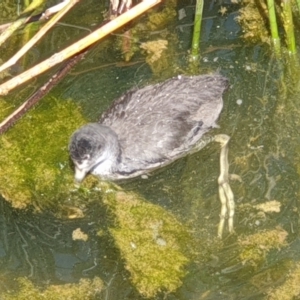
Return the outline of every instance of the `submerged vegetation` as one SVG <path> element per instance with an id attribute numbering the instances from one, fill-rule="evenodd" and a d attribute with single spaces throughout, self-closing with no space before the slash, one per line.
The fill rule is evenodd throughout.
<path id="1" fill-rule="evenodd" d="M 150 203 L 133 193 L 125 192 L 121 190 L 114 190 L 116 191 L 107 192 L 104 198 L 104 203 L 107 204 L 113 217 L 113 226 L 109 229 L 121 254 L 125 262 L 125 267 L 130 273 L 132 282 L 141 294 L 147 297 L 153 297 L 158 293 L 162 291 L 169 293 L 175 291 L 182 283 L 182 278 L 186 275 L 185 267 L 190 262 L 192 248 L 191 237 L 186 227 L 179 222 L 172 214 L 166 211 L 161 207 Z"/>
<path id="2" fill-rule="evenodd" d="M 129 276 L 134 287 L 144 298 L 175 292 L 185 280 L 189 284 L 202 282 L 207 292 L 211 286 L 216 286 L 219 294 L 239 278 L 263 292 L 267 299 L 292 299 L 300 296 L 298 285 L 300 275 L 299 258 L 291 259 L 286 266 L 273 254 L 288 246 L 289 240 L 297 235 L 296 225 L 299 217 L 297 206 L 291 203 L 297 195 L 298 177 L 289 177 L 292 167 L 296 166 L 296 173 L 300 175 L 299 146 L 289 145 L 298 140 L 298 100 L 287 102 L 287 95 L 294 89 L 295 94 L 299 94 L 299 68 L 291 69 L 288 85 L 281 77 L 275 84 L 266 78 L 276 76 L 256 63 L 254 78 L 259 78 L 253 86 L 250 71 L 243 80 L 240 72 L 230 92 L 233 97 L 244 97 L 237 108 L 231 98 L 230 107 L 225 103 L 227 130 L 235 134 L 231 144 L 237 143 L 233 164 L 244 182 L 237 187 L 238 193 L 236 225 L 239 236 L 231 236 L 221 242 L 215 239 L 213 225 L 207 229 L 204 224 L 212 220 L 213 203 L 215 199 L 211 187 L 217 187 L 206 181 L 204 187 L 199 183 L 208 173 L 193 169 L 194 173 L 181 181 L 179 196 L 173 196 L 179 190 L 162 183 L 159 188 L 170 191 L 170 200 L 181 198 L 183 211 L 189 204 L 191 209 L 174 215 L 162 206 L 147 202 L 142 196 L 134 192 L 128 192 L 112 184 L 98 182 L 96 178 L 89 175 L 80 187 L 74 185 L 72 168 L 67 148 L 70 135 L 77 128 L 88 121 L 82 114 L 80 107 L 72 101 L 48 97 L 34 110 L 30 112 L 8 132 L 0 136 L 0 169 L 1 173 L 0 194 L 16 208 L 34 207 L 36 212 L 55 205 L 56 215 L 64 219 L 84 218 L 85 214 L 83 202 L 96 204 L 103 201 L 108 217 L 106 231 L 97 227 L 98 235 L 109 234 L 127 272 L 125 276 Z M 139 22 L 128 35 L 131 45 L 121 43 L 122 51 L 127 61 L 140 51 L 144 53 L 153 75 L 159 75 L 160 79 L 174 75 L 174 65 L 178 69 L 174 58 L 178 51 L 178 36 L 166 27 L 167 23 L 176 19 L 176 1 L 169 0 L 162 9 L 154 10 L 145 22 Z M 0 295 L 4 300 L 41 299 L 91 299 L 98 298 L 104 285 L 100 279 L 81 279 L 78 284 L 49 285 L 43 291 L 26 278 L 18 278 L 19 292 Z M 255 43 L 271 43 L 268 17 L 269 11 L 266 2 L 246 0 L 237 21 L 244 27 L 244 37 Z M 71 233 L 74 241 L 93 244 L 95 251 L 107 246 L 93 241 L 91 233 L 79 226 Z M 0 118 L 4 118 L 13 107 L 10 102 L 0 101 Z M 274 93 L 277 83 L 283 90 L 281 99 L 271 98 L 268 90 L 270 82 Z M 228 56 L 226 62 L 232 64 L 226 71 L 230 77 L 230 71 L 239 72 Z M 269 287 L 263 289 L 262 274 L 272 281 Z M 213 169 L 205 156 L 201 168 Z M 270 126 L 276 128 L 276 138 L 271 141 Z M 276 262 L 277 258 L 280 270 L 270 267 L 269 261 Z M 208 189 L 208 200 L 198 195 Z M 241 54 L 250 62 L 250 50 Z M 246 95 L 238 86 L 247 84 Z M 148 29 L 156 32 L 143 39 Z M 286 218 L 288 209 L 292 211 L 293 219 Z M 22 251 L 26 241 L 22 240 L 18 244 Z M 279 279 L 279 273 L 285 279 L 276 281 L 272 276 Z M 263 95 L 252 92 L 264 89 Z M 245 228 L 252 233 L 240 234 Z M 278 15 L 282 8 L 275 6 Z M 279 30 L 286 26 L 279 22 Z M 193 267 L 198 270 L 194 273 L 189 272 Z M 200 297 L 200 288 L 194 294 Z M 223 258 L 222 251 L 230 254 Z M 137 75 L 135 83 L 142 80 Z M 94 67 L 95 57 L 90 58 Z M 290 11 L 286 9 L 284 14 L 288 15 Z M 192 180 L 199 175 L 199 181 Z M 266 225 L 268 221 L 268 229 L 262 229 Z M 241 63 L 234 58 L 236 65 Z M 273 114 L 271 106 L 276 107 Z M 182 219 L 189 223 L 190 229 Z M 248 289 L 243 295 L 250 294 Z M 270 103 L 275 99 L 277 104 Z M 188 205 L 182 199 L 187 199 Z M 270 121 L 273 116 L 275 121 Z"/>
<path id="3" fill-rule="evenodd" d="M 288 234 L 286 231 L 281 228 L 277 228 L 273 230 L 264 231 L 256 233 L 252 235 L 240 237 L 238 240 L 238 243 L 241 249 L 240 256 L 239 254 L 241 260 L 243 264 L 252 265 L 250 266 L 256 267 L 264 262 L 266 258 L 266 256 L 271 250 L 275 249 L 279 249 L 287 245 L 286 241 Z"/>
<path id="4" fill-rule="evenodd" d="M 59 101 L 48 96 L 39 107 L 29 113 L 9 131 L 5 134 L 0 136 L 0 145 L 1 149 L 0 158 L 0 170 L 1 174 L 0 191 L 1 195 L 7 200 L 11 202 L 13 207 L 20 208 L 24 208 L 29 204 L 39 207 L 47 205 L 54 205 L 57 201 L 69 197 L 70 192 L 74 189 L 73 175 L 72 169 L 70 165 L 67 147 L 69 138 L 73 131 L 81 124 L 86 123 L 77 105 L 70 101 Z M 11 105 L 3 101 L 0 102 L 2 116 L 5 114 Z"/>
<path id="5" fill-rule="evenodd" d="M 96 296 L 100 294 L 104 287 L 104 285 L 100 278 L 96 277 L 92 280 L 88 279 L 81 279 L 79 283 L 56 285 L 50 285 L 45 289 L 37 288 L 29 279 L 25 278 L 18 278 L 17 280 L 19 287 L 18 292 L 12 292 L 1 294 L 1 300 L 43 300 L 60 300 L 64 299 L 81 300 L 91 300 L 96 298 Z"/>
<path id="6" fill-rule="evenodd" d="M 289 270 L 288 271 L 285 275 L 284 282 L 282 283 L 277 287 L 273 287 L 268 289 L 266 300 L 277 300 L 279 299 L 282 300 L 299 299 L 300 291 L 299 280 L 300 282 L 300 264 L 298 261 L 295 265 L 295 263 L 291 262 L 290 265 L 291 265 Z"/>
<path id="7" fill-rule="evenodd" d="M 295 28 L 293 19 L 295 16 L 299 16 L 300 7 L 297 7 L 291 0 L 283 1 L 279 4 L 272 0 L 265 1 L 261 0 L 256 1 L 252 0 L 242 0 L 243 7 L 240 10 L 239 16 L 236 19 L 242 27 L 244 32 L 243 37 L 248 40 L 254 43 L 261 42 L 272 43 L 277 54 L 281 51 L 280 47 L 281 45 L 280 36 L 284 36 L 285 44 L 289 53 L 295 55 L 296 51 Z M 283 30 L 285 34 L 282 34 Z"/>
<path id="8" fill-rule="evenodd" d="M 243 38 L 250 41 L 254 43 L 261 42 L 270 43 L 270 38 L 268 29 L 266 25 L 267 7 L 264 1 L 258 1 L 258 4 L 252 0 L 243 0 L 242 7 L 239 11 L 239 15 L 236 19 L 243 28 Z M 258 7 L 259 3 L 260 7 Z M 261 10 L 263 13 L 262 15 Z"/>
<path id="9" fill-rule="evenodd" d="M 162 74 L 167 78 L 174 76 L 174 70 L 170 67 L 174 65 L 174 55 L 176 55 L 176 49 L 178 46 L 178 38 L 167 28 L 167 24 L 175 21 L 177 16 L 177 0 L 166 0 L 162 8 L 155 8 L 150 11 L 144 22 L 137 22 L 127 31 L 117 37 L 117 44 L 123 55 L 125 61 L 130 61 L 137 54 L 141 52 L 145 57 L 146 62 L 152 70 L 153 74 L 161 76 Z M 147 35 L 145 40 L 145 32 L 155 32 L 155 34 Z"/>

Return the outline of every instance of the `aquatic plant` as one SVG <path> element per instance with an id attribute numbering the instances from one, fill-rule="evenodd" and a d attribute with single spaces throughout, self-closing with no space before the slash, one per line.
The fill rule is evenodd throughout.
<path id="1" fill-rule="evenodd" d="M 287 239 L 288 233 L 281 228 L 276 228 L 273 230 L 266 230 L 256 233 L 252 235 L 240 237 L 238 241 L 239 246 L 241 247 L 240 258 L 243 264 L 247 264 L 256 267 L 264 261 L 267 253 L 273 249 L 278 249 L 287 246 L 286 237 Z"/>
<path id="2" fill-rule="evenodd" d="M 270 39 L 269 38 L 268 28 L 266 26 L 266 16 L 268 12 L 267 7 L 263 1 L 256 2 L 252 0 L 242 0 L 243 7 L 239 11 L 239 15 L 236 19 L 243 29 L 243 38 L 251 42 L 255 43 L 260 41 L 262 42 L 269 43 Z"/>
<path id="3" fill-rule="evenodd" d="M 196 8 L 194 22 L 193 38 L 192 42 L 191 51 L 191 56 L 190 56 L 192 61 L 199 61 L 199 56 L 200 38 L 201 28 L 202 16 L 204 1 L 202 0 L 197 0 L 196 3 Z"/>
<path id="4" fill-rule="evenodd" d="M 243 28 L 244 32 L 243 37 L 248 40 L 255 42 L 260 41 L 269 43 L 271 40 L 274 48 L 275 52 L 279 54 L 281 50 L 280 36 L 278 27 L 284 28 L 286 45 L 289 53 L 292 54 L 296 54 L 296 47 L 293 16 L 293 9 L 292 1 L 288 0 L 282 1 L 280 7 L 272 0 L 268 0 L 267 4 L 261 0 L 257 1 L 251 0 L 242 0 L 243 7 L 240 10 L 239 16 L 236 18 Z M 269 31 L 272 35 L 270 40 Z"/>
<path id="5" fill-rule="evenodd" d="M 132 282 L 139 292 L 146 297 L 153 297 L 158 293 L 162 291 L 168 293 L 176 290 L 182 283 L 182 278 L 186 275 L 185 267 L 190 260 L 190 249 L 191 244 L 190 235 L 188 231 L 173 215 L 157 205 L 152 204 L 144 200 L 141 196 L 114 188 L 104 195 L 104 203 L 109 207 L 113 220 L 113 224 L 109 229 L 121 254 L 125 262 L 125 267 L 130 273 Z"/>
<path id="6" fill-rule="evenodd" d="M 288 50 L 291 54 L 296 54 L 296 46 L 294 30 L 294 26 L 292 10 L 292 1 L 290 0 L 283 0 L 282 3 L 282 11 L 281 15 L 282 17 L 283 25 L 286 35 L 286 42 Z"/>
<path id="7" fill-rule="evenodd" d="M 39 288 L 34 285 L 30 280 L 24 277 L 22 277 L 17 279 L 19 287 L 19 291 L 13 291 L 1 295 L 1 300 L 43 300 L 45 299 L 50 300 L 73 299 L 71 300 L 94 299 L 98 294 L 99 296 L 104 286 L 104 285 L 100 278 L 96 277 L 92 280 L 88 279 L 82 279 L 77 283 L 57 285 L 50 285 L 45 289 Z"/>
<path id="8" fill-rule="evenodd" d="M 70 101 L 60 101 L 51 97 L 44 99 L 43 104 L 33 111 L 28 114 L 6 134 L 0 136 L 0 145 L 1 149 L 0 158 L 0 171 L 2 175 L 0 185 L 0 193 L 7 200 L 11 202 L 14 207 L 23 208 L 30 204 L 40 208 L 49 204 L 54 205 L 56 201 L 68 198 L 70 193 L 74 188 L 74 184 L 72 170 L 70 167 L 68 150 L 67 149 L 69 137 L 78 125 L 86 123 L 77 105 Z M 3 101 L 0 102 L 1 117 L 11 108 L 10 104 Z"/>
<path id="9" fill-rule="evenodd" d="M 279 52 L 280 50 L 280 40 L 278 32 L 277 20 L 276 17 L 274 1 L 273 0 L 269 0 L 267 1 L 270 24 L 271 35 L 275 51 Z"/>
<path id="10" fill-rule="evenodd" d="M 128 30 L 124 33 L 117 35 L 116 45 L 122 52 L 125 61 L 130 61 L 134 55 L 140 52 L 146 56 L 146 62 L 149 66 L 154 74 L 157 75 L 168 72 L 164 77 L 168 78 L 174 75 L 171 70 L 170 66 L 175 65 L 174 60 L 175 50 L 178 46 L 178 39 L 177 35 L 171 33 L 167 27 L 167 25 L 176 20 L 177 12 L 177 0 L 168 0 L 164 2 L 163 6 L 152 9 L 147 16 L 146 20 L 143 22 L 138 21 Z M 150 31 L 155 31 L 155 35 L 149 35 Z M 145 38 L 145 32 L 149 32 L 146 41 Z"/>
<path id="11" fill-rule="evenodd" d="M 298 299 L 300 294 L 300 288 L 299 284 L 300 276 L 300 263 L 298 262 L 293 262 L 292 261 L 290 270 L 283 275 L 285 275 L 285 279 L 283 283 L 277 287 L 273 287 L 269 289 L 266 299 L 271 300 L 276 300 L 278 299 L 283 300 Z"/>

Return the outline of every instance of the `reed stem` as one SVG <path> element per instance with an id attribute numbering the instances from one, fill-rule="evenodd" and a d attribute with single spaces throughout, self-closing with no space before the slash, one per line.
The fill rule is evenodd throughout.
<path id="1" fill-rule="evenodd" d="M 292 1 L 290 0 L 282 0 L 282 9 L 283 7 L 282 15 L 283 23 L 286 34 L 286 41 L 289 53 L 292 54 L 296 54 L 296 45 L 294 32 L 294 28 L 292 12 Z"/>
<path id="2" fill-rule="evenodd" d="M 202 19 L 203 7 L 204 1 L 202 0 L 197 0 L 196 5 L 195 15 L 194 22 L 194 26 L 192 43 L 191 56 L 191 61 L 198 61 L 199 59 L 200 45 L 201 25 Z"/>
<path id="3" fill-rule="evenodd" d="M 267 0 L 267 1 L 269 16 L 270 27 L 272 40 L 275 50 L 276 53 L 280 53 L 280 40 L 278 32 L 277 19 L 276 21 L 275 5 L 274 0 Z"/>
<path id="4" fill-rule="evenodd" d="M 296 2 L 298 6 L 298 10 L 300 13 L 300 0 L 296 0 Z"/>

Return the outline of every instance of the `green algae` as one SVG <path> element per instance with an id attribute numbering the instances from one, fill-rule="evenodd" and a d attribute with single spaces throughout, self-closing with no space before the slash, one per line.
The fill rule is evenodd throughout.
<path id="1" fill-rule="evenodd" d="M 300 287 L 299 283 L 300 279 L 300 263 L 298 262 L 295 263 L 294 261 L 290 263 L 292 265 L 289 271 L 282 274 L 286 277 L 283 283 L 279 286 L 275 288 L 270 288 L 267 294 L 267 295 L 266 299 L 271 300 L 282 300 L 299 299 L 300 293 Z"/>
<path id="2" fill-rule="evenodd" d="M 109 229 L 117 245 L 125 262 L 125 268 L 130 272 L 132 282 L 139 292 L 146 297 L 153 297 L 158 293 L 162 291 L 168 293 L 176 290 L 182 283 L 182 279 L 186 274 L 185 267 L 189 261 L 189 256 L 191 243 L 189 231 L 170 213 L 166 211 L 161 207 L 147 202 L 139 195 L 129 192 L 126 193 L 119 189 L 110 189 L 106 188 L 106 193 L 104 199 L 104 203 L 109 207 L 115 224 Z"/>
<path id="3" fill-rule="evenodd" d="M 87 122 L 82 116 L 79 107 L 71 101 L 59 101 L 50 97 L 43 100 L 43 102 L 39 107 L 25 115 L 19 122 L 6 133 L 0 137 L 0 171 L 2 175 L 0 185 L 0 192 L 5 199 L 11 202 L 13 207 L 20 208 L 24 208 L 30 204 L 36 207 L 40 207 L 48 203 L 53 203 L 58 200 L 69 195 L 70 190 L 74 189 L 73 174 L 69 159 L 68 149 L 67 149 L 70 136 L 75 129 Z M 11 105 L 2 101 L 0 103 L 0 111 L 7 113 L 11 109 Z"/>
<path id="4" fill-rule="evenodd" d="M 168 41 L 166 40 L 155 40 L 157 41 L 152 41 L 146 42 L 141 44 L 141 48 L 145 50 L 147 53 L 146 61 L 149 65 L 160 59 L 163 51 L 166 49 L 167 49 Z"/>
<path id="5" fill-rule="evenodd" d="M 163 28 L 164 28 L 177 17 L 177 0 L 167 0 L 169 1 L 165 1 L 165 5 L 163 9 L 159 11 L 158 12 L 155 8 L 152 13 L 150 13 L 148 17 L 148 21 L 146 25 L 150 30 L 157 30 Z"/>
<path id="6" fill-rule="evenodd" d="M 241 251 L 239 256 L 243 264 L 246 264 L 255 267 L 255 268 L 265 261 L 267 254 L 273 249 L 279 249 L 283 247 L 287 246 L 286 237 L 287 239 L 288 234 L 286 231 L 279 227 L 272 230 L 266 230 L 256 233 L 252 235 L 240 237 L 238 240 L 238 243 L 242 250 Z"/>
<path id="7" fill-rule="evenodd" d="M 1 300 L 45 300 L 43 299 L 52 300 L 62 300 L 60 299 L 69 300 L 81 300 L 96 299 L 96 296 L 99 295 L 104 286 L 100 278 L 95 277 L 93 280 L 87 279 L 81 279 L 78 283 L 59 285 L 52 285 L 48 286 L 45 290 L 35 287 L 33 283 L 29 279 L 25 278 L 18 278 L 17 280 L 19 287 L 18 292 L 11 292 L 1 295 Z"/>
<path id="8" fill-rule="evenodd" d="M 244 39 L 253 43 L 261 42 L 270 44 L 269 32 L 266 26 L 266 20 L 268 13 L 267 7 L 265 2 L 260 0 L 259 1 L 249 0 L 242 0 L 242 7 L 239 11 L 239 15 L 236 19 L 243 29 L 243 35 L 242 35 Z"/>
<path id="9" fill-rule="evenodd" d="M 145 60 L 151 69 L 152 73 L 156 76 L 166 78 L 174 77 L 174 73 L 178 72 L 178 66 L 174 60 L 174 57 L 176 57 L 176 49 L 178 45 L 178 38 L 173 34 L 169 33 L 167 37 L 163 37 L 163 39 L 158 39 L 141 43 L 140 47 L 143 51 L 145 56 Z"/>

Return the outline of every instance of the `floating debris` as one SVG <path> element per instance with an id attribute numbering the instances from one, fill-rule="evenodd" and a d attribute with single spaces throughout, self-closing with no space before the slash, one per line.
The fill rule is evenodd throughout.
<path id="1" fill-rule="evenodd" d="M 267 202 L 256 205 L 255 206 L 256 209 L 261 210 L 264 212 L 268 213 L 269 212 L 280 212 L 281 203 L 280 202 L 276 200 L 271 200 L 273 201 L 267 201 Z"/>
<path id="2" fill-rule="evenodd" d="M 88 235 L 83 232 L 80 228 L 75 229 L 72 233 L 72 239 L 75 240 L 80 240 L 87 241 L 88 239 Z"/>

